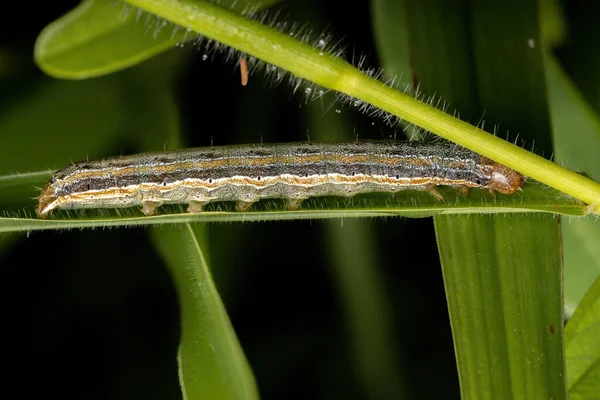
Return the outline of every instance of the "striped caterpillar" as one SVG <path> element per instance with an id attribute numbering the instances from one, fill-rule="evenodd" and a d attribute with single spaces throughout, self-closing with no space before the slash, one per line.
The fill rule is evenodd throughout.
<path id="1" fill-rule="evenodd" d="M 426 143 L 418 142 L 356 141 L 333 143 L 301 143 L 223 146 L 148 153 L 75 163 L 55 173 L 42 190 L 36 212 L 40 218 L 46 218 L 54 209 L 119 208 L 138 206 L 145 215 L 155 215 L 158 207 L 164 204 L 187 204 L 189 213 L 199 213 L 207 203 L 219 201 L 235 201 L 237 211 L 248 212 L 253 203 L 265 198 L 284 198 L 288 210 L 296 210 L 304 199 L 319 196 L 351 196 L 361 193 L 396 192 L 402 190 L 425 190 L 438 199 L 444 200 L 435 187 L 441 185 L 457 187 L 466 192 L 471 187 L 507 194 L 520 190 L 526 179 L 522 174 L 457 145 L 445 142 Z"/>

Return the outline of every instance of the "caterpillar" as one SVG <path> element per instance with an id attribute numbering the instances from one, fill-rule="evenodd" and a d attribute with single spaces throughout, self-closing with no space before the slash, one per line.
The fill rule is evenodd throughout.
<path id="1" fill-rule="evenodd" d="M 41 192 L 36 212 L 39 218 L 47 218 L 54 209 L 118 208 L 141 206 L 142 213 L 148 216 L 156 214 L 157 208 L 164 204 L 187 204 L 189 213 L 200 213 L 207 203 L 221 201 L 235 201 L 237 210 L 243 212 L 249 211 L 253 203 L 266 198 L 281 198 L 286 200 L 286 210 L 296 210 L 304 199 L 319 196 L 352 196 L 359 193 L 392 192 L 403 190 L 425 190 L 438 199 L 444 200 L 435 186 L 443 185 L 455 187 L 467 192 L 469 188 L 487 189 L 492 193 L 510 194 L 521 189 L 527 178 L 520 173 L 460 146 L 447 142 L 352 141 L 346 142 L 243 145 L 197 148 L 130 155 L 74 163 L 54 173 Z"/>

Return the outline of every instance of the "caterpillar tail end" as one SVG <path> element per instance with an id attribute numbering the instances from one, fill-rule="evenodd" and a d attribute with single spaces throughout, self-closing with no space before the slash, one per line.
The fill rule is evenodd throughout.
<path id="1" fill-rule="evenodd" d="M 35 210 L 37 217 L 41 219 L 47 219 L 50 213 L 56 206 L 56 202 L 57 198 L 54 194 L 53 180 L 51 180 L 46 183 L 39 196 L 38 205 Z"/>
<path id="2" fill-rule="evenodd" d="M 41 196 L 38 205 L 35 210 L 37 217 L 41 219 L 46 219 L 48 218 L 49 214 L 54 207 L 53 205 L 55 198 L 50 196 Z"/>

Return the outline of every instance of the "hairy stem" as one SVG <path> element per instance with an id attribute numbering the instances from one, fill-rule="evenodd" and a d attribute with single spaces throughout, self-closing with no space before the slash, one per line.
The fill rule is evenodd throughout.
<path id="1" fill-rule="evenodd" d="M 590 205 L 589 212 L 597 214 L 600 210 L 600 184 L 499 138 L 391 87 L 359 70 L 344 60 L 260 23 L 213 4 L 190 0 L 126 0 L 133 5 L 247 54 L 287 70 L 296 76 L 364 101 L 380 109 L 514 169 L 527 176 L 553 187 Z"/>

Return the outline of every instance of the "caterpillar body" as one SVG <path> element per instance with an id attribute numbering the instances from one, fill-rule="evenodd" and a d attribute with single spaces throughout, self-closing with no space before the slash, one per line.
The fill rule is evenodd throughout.
<path id="1" fill-rule="evenodd" d="M 296 210 L 304 199 L 319 196 L 352 196 L 359 193 L 392 192 L 403 190 L 426 190 L 438 199 L 444 200 L 435 187 L 441 185 L 457 187 L 464 191 L 474 187 L 507 194 L 520 190 L 526 179 L 522 174 L 462 147 L 448 142 L 432 142 L 353 141 L 349 142 L 240 145 L 199 148 L 149 153 L 78 162 L 54 173 L 42 190 L 36 212 L 39 218 L 46 218 L 56 209 L 117 208 L 140 206 L 144 215 L 154 215 L 162 204 L 187 204 L 189 213 L 201 212 L 205 204 L 218 201 L 235 201 L 237 211 L 248 211 L 253 203 L 265 198 L 284 198 L 288 210 Z"/>

